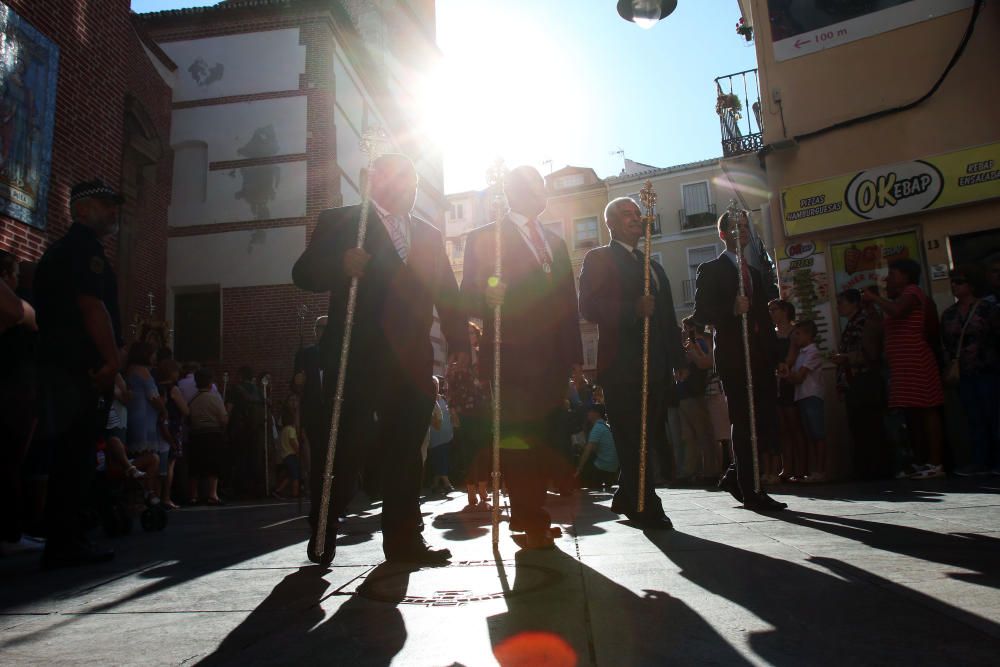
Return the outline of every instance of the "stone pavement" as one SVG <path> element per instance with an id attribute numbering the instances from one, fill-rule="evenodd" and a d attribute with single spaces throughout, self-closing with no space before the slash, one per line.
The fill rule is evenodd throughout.
<path id="1" fill-rule="evenodd" d="M 601 665 L 988 665 L 1000 659 L 1000 478 L 784 488 L 774 495 L 789 503 L 789 512 L 767 516 L 740 509 L 727 494 L 705 489 L 659 489 L 676 531 L 644 534 L 609 512 L 609 495 L 587 492 L 573 498 L 549 497 L 551 511 L 565 532 L 553 552 L 517 552 L 504 527 L 499 562 L 490 550 L 488 515 L 462 515 L 463 494 L 424 502 L 429 543 L 451 547 L 455 557 L 450 567 L 414 570 L 382 563 L 376 506 L 365 506 L 346 523 L 332 570 L 324 573 L 304 560 L 305 522 L 296 504 L 236 505 L 175 511 L 166 531 L 116 539 L 117 560 L 99 567 L 41 573 L 34 558 L 18 556 L 0 559 L 0 664 L 347 665 Z"/>

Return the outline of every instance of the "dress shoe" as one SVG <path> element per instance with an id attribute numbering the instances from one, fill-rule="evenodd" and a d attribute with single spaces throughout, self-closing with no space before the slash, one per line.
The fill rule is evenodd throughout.
<path id="1" fill-rule="evenodd" d="M 521 548 L 525 550 L 551 550 L 555 548 L 555 544 L 550 531 L 543 532 L 530 532 L 522 534 L 512 535 L 512 540 Z"/>
<path id="2" fill-rule="evenodd" d="M 742 503 L 744 502 L 743 494 L 741 490 L 735 474 L 728 474 L 728 473 L 718 480 L 717 487 L 728 492 L 739 502 Z"/>
<path id="3" fill-rule="evenodd" d="M 81 542 L 63 547 L 47 545 L 42 556 L 42 567 L 46 570 L 107 562 L 113 559 L 115 554 L 113 549 L 103 547 L 99 547 L 88 542 Z"/>
<path id="4" fill-rule="evenodd" d="M 640 518 L 636 523 L 644 530 L 673 530 L 673 525 L 670 519 L 666 515 L 646 518 Z"/>
<path id="5" fill-rule="evenodd" d="M 386 561 L 396 563 L 406 563 L 435 566 L 446 565 L 452 556 L 449 549 L 432 549 L 421 538 L 409 544 L 385 549 Z"/>
<path id="6" fill-rule="evenodd" d="M 760 512 L 777 511 L 784 510 L 788 505 L 770 498 L 765 492 L 761 492 L 749 495 L 744 501 L 744 508 Z"/>

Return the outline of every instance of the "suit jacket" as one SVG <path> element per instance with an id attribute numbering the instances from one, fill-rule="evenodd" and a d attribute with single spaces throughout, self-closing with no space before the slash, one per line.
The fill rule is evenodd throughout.
<path id="1" fill-rule="evenodd" d="M 635 313 L 635 304 L 644 291 L 643 266 L 622 244 L 614 242 L 592 250 L 585 257 L 581 274 L 579 306 L 582 316 L 599 326 L 598 379 L 602 385 L 641 382 L 643 319 Z M 659 282 L 655 298 L 655 311 L 650 323 L 649 382 L 667 382 L 673 370 L 686 367 L 669 281 L 660 263 L 651 260 L 650 265 Z"/>
<path id="2" fill-rule="evenodd" d="M 323 410 L 322 356 L 318 345 L 310 345 L 297 350 L 294 362 L 294 373 L 304 372 L 305 376 L 305 382 L 302 395 L 302 417 L 306 428 L 311 428 L 317 421 L 321 423 Z"/>
<path id="3" fill-rule="evenodd" d="M 364 248 L 372 257 L 359 284 L 347 378 L 370 377 L 373 372 L 391 370 L 402 373 L 417 386 L 429 384 L 433 369 L 433 350 L 430 339 L 434 307 L 438 311 L 442 330 L 451 352 L 469 351 L 466 319 L 460 309 L 458 290 L 439 229 L 411 215 L 411 242 L 407 264 L 401 260 L 383 224 L 373 206 L 370 211 Z M 335 384 L 332 380 L 338 368 L 350 280 L 342 270 L 342 257 L 347 250 L 356 246 L 360 205 L 322 211 L 310 244 L 293 268 L 293 281 L 301 288 L 315 292 L 330 291 L 328 325 L 319 344 L 322 364 L 328 375 L 324 384 L 328 394 Z"/>
<path id="4" fill-rule="evenodd" d="M 513 222 L 506 218 L 501 221 L 502 247 L 502 278 L 507 287 L 502 314 L 502 358 L 501 381 L 525 396 L 529 394 L 547 403 L 557 399 L 561 402 L 566 393 L 571 365 L 582 364 L 582 345 L 576 303 L 576 293 L 571 262 L 564 241 L 544 228 L 543 234 L 552 252 L 552 271 L 547 275 Z M 479 368 L 483 379 L 492 378 L 494 329 L 493 310 L 486 305 L 485 296 L 487 281 L 495 272 L 495 222 L 472 231 L 467 242 L 461 291 L 467 308 L 472 315 L 484 319 L 484 335 L 480 345 Z"/>
<path id="5" fill-rule="evenodd" d="M 717 258 L 699 266 L 696 282 L 694 321 L 700 325 L 712 325 L 715 329 L 715 359 L 717 367 L 722 371 L 746 373 L 743 349 L 741 317 L 733 314 L 733 305 L 738 293 L 738 268 L 724 252 Z M 748 317 L 751 358 L 755 370 L 771 370 L 776 364 L 777 339 L 767 306 L 769 290 L 758 270 L 750 265 L 749 270 L 753 287 Z"/>

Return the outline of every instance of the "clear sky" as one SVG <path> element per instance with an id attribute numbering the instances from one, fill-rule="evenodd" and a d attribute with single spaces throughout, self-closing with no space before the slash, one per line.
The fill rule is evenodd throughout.
<path id="1" fill-rule="evenodd" d="M 679 0 L 677 11 L 648 31 L 618 18 L 614 0 L 437 0 L 438 42 L 446 59 L 427 87 L 425 118 L 444 155 L 446 193 L 484 187 L 486 167 L 499 155 L 511 166 L 529 162 L 545 173 L 568 164 L 593 167 L 601 177 L 617 175 L 623 166 L 622 157 L 657 166 L 666 166 L 721 156 L 719 123 L 715 111 L 715 77 L 756 67 L 754 47 L 734 32 L 740 15 L 737 0 Z M 131 0 L 136 12 L 215 4 L 202 0 Z"/>

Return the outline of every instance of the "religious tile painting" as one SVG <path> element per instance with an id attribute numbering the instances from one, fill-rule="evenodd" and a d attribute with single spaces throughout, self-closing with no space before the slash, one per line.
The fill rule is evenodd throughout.
<path id="1" fill-rule="evenodd" d="M 46 207 L 50 172 L 57 83 L 58 47 L 51 41 L 7 6 L 0 3 L 0 137 L 0 213 L 38 228 L 46 227 Z"/>

